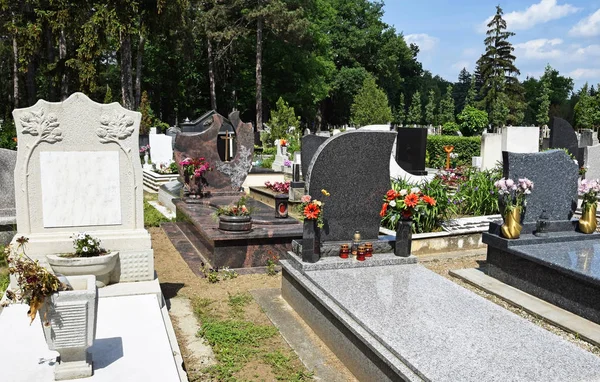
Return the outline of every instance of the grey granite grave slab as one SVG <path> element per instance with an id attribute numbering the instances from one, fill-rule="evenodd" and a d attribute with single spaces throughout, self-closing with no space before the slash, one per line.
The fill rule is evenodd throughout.
<path id="1" fill-rule="evenodd" d="M 330 299 L 320 298 L 324 305 L 335 317 L 342 317 L 340 309 L 354 320 L 356 327 L 348 328 L 354 333 L 368 332 L 369 336 L 363 335 L 365 347 L 376 351 L 382 344 L 393 357 L 379 350 L 388 365 L 393 366 L 399 360 L 425 381 L 600 381 L 600 359 L 551 333 L 419 265 L 407 265 L 314 271 L 306 271 L 303 275 Z M 284 271 L 288 271 L 289 264 L 284 264 Z M 397 379 L 404 378 L 399 374 Z"/>
<path id="2" fill-rule="evenodd" d="M 550 129 L 550 148 L 561 148 L 566 149 L 577 159 L 579 166 L 584 166 L 584 152 L 583 148 L 580 149 L 576 133 L 572 126 L 565 120 L 554 116 Z"/>
<path id="3" fill-rule="evenodd" d="M 15 200 L 14 171 L 18 152 L 0 148 L 0 245 L 4 245 L 8 244 L 16 232 L 16 217 Z"/>
<path id="4" fill-rule="evenodd" d="M 363 240 L 377 240 L 381 218 L 379 214 L 383 197 L 390 187 L 390 174 L 389 167 L 391 152 L 396 136 L 396 132 L 389 132 L 357 130 L 343 133 L 330 138 L 319 147 L 310 164 L 307 174 L 307 190 L 311 196 L 325 202 L 323 214 L 324 227 L 321 233 L 321 242 L 332 241 L 350 240 L 356 230 L 360 231 Z M 332 195 L 324 198 L 321 193 L 322 188 L 326 190 Z"/>
<path id="5" fill-rule="evenodd" d="M 527 206 L 523 215 L 523 223 L 535 223 L 544 209 L 550 221 L 569 221 L 577 206 L 578 197 L 577 193 L 578 165 L 562 150 L 552 150 L 539 153 L 521 153 L 503 152 L 504 166 L 504 177 L 516 180 L 525 177 L 534 182 L 534 189 L 531 194 L 527 196 Z"/>
<path id="6" fill-rule="evenodd" d="M 596 144 L 597 145 L 585 147 L 584 152 L 585 159 L 585 163 L 587 170 L 585 176 L 586 179 L 600 179 L 600 145 Z"/>
<path id="7" fill-rule="evenodd" d="M 315 135 L 304 135 L 301 140 L 301 168 L 303 180 L 307 178 L 308 168 L 313 157 L 320 145 L 324 143 L 328 138 L 328 137 L 319 136 Z"/>
<path id="8" fill-rule="evenodd" d="M 584 147 L 591 146 L 594 144 L 593 139 L 594 132 L 590 129 L 583 129 L 580 136 L 579 143 L 579 147 Z"/>

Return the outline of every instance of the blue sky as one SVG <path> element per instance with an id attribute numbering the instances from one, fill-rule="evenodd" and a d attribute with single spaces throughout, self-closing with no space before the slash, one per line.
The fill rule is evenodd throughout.
<path id="1" fill-rule="evenodd" d="M 515 48 L 516 64 L 521 72 L 521 79 L 525 79 L 527 75 L 537 77 L 542 74 L 547 63 L 564 75 L 571 77 L 575 82 L 575 89 L 579 88 L 586 82 L 596 85 L 600 82 L 600 0 L 510 0 L 505 1 L 477 0 L 457 0 L 453 1 L 435 0 L 386 0 L 384 21 L 403 33 L 407 41 L 416 43 L 420 48 L 419 58 L 424 68 L 450 81 L 456 81 L 460 70 L 465 67 L 472 73 L 476 61 L 484 51 L 485 23 L 495 12 L 495 6 L 499 4 L 503 9 L 509 30 L 516 33 L 510 40 Z"/>

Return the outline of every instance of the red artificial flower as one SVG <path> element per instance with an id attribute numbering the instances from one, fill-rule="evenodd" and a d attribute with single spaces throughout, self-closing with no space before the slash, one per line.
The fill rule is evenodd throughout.
<path id="1" fill-rule="evenodd" d="M 418 195 L 417 195 L 413 193 L 409 194 L 405 197 L 404 202 L 407 207 L 414 207 L 418 204 L 419 200 L 419 199 Z"/>
<path id="2" fill-rule="evenodd" d="M 386 197 L 388 201 L 390 201 L 395 199 L 397 195 L 396 191 L 392 189 L 391 188 L 388 192 L 387 190 Z"/>
<path id="3" fill-rule="evenodd" d="M 312 203 L 309 203 L 304 209 L 304 214 L 305 218 L 311 220 L 317 220 L 320 213 L 320 209 L 316 204 Z"/>
<path id="4" fill-rule="evenodd" d="M 384 217 L 386 213 L 388 205 L 388 203 L 383 203 L 382 208 L 380 212 L 380 217 Z"/>
<path id="5" fill-rule="evenodd" d="M 435 206 L 436 204 L 436 200 L 433 198 L 427 195 L 426 195 L 422 197 L 422 200 L 431 206 Z"/>

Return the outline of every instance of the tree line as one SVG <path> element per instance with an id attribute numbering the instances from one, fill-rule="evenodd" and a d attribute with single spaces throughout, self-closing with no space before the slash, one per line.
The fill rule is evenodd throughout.
<path id="1" fill-rule="evenodd" d="M 462 69 L 457 82 L 452 83 L 423 69 L 417 58 L 420 49 L 414 44 L 407 44 L 401 32 L 383 22 L 383 2 L 359 0 L 0 0 L 0 95 L 3 100 L 0 116 L 6 124 L 13 108 L 30 106 L 41 98 L 57 102 L 76 91 L 82 91 L 98 102 L 118 101 L 126 108 L 145 111 L 145 126 L 165 122 L 171 125 L 188 118 L 192 119 L 212 108 L 227 116 L 232 109 L 240 110 L 243 119 L 260 125 L 281 96 L 298 113 L 304 125 L 314 130 L 350 124 L 356 96 L 366 83 L 373 84 L 384 92 L 391 113 L 387 122 L 429 124 L 461 123 L 466 117 L 480 121 L 482 111 L 493 126 L 546 123 L 542 115 L 559 115 L 581 126 L 598 126 L 598 116 L 588 116 L 588 111 L 599 105 L 597 91 L 591 86 L 573 94 L 573 81 L 549 67 L 540 79 L 528 78 L 520 83 L 509 39 L 514 33 L 508 32 L 499 6 L 485 39 L 486 51 L 478 61 L 474 74 Z"/>

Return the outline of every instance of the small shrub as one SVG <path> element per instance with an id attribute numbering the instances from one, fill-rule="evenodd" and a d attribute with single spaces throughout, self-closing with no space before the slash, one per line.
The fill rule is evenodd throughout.
<path id="1" fill-rule="evenodd" d="M 275 158 L 273 157 L 269 157 L 271 158 L 264 158 L 261 163 L 260 166 L 263 168 L 271 169 L 269 168 L 271 168 Z"/>
<path id="2" fill-rule="evenodd" d="M 457 135 L 456 133 L 460 130 L 460 126 L 455 122 L 451 121 L 450 122 L 446 122 L 442 127 L 442 134 L 444 135 L 455 136 Z"/>

